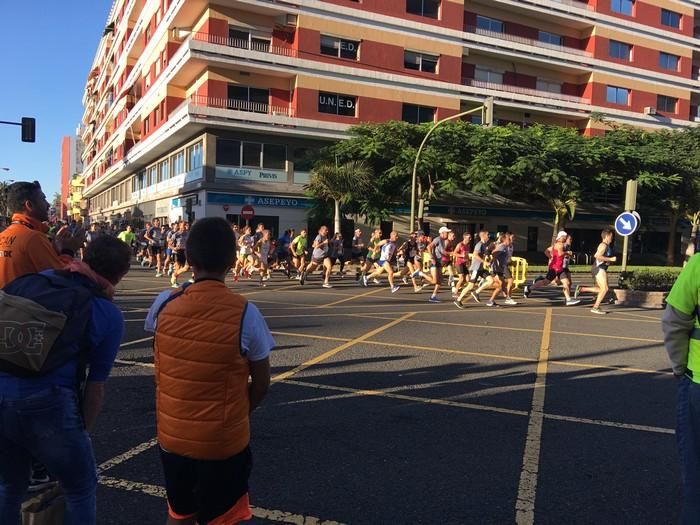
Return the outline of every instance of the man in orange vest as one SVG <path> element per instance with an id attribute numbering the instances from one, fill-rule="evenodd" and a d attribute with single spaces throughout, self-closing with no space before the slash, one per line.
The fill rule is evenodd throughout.
<path id="1" fill-rule="evenodd" d="M 48 227 L 45 223 L 49 218 L 49 205 L 39 183 L 35 182 L 15 182 L 8 187 L 6 195 L 8 209 L 12 214 L 11 224 L 0 233 L 0 289 L 16 278 L 29 273 L 34 273 L 54 269 L 61 269 L 71 262 L 78 248 L 82 244 L 83 230 L 71 235 L 67 226 L 62 227 L 57 234 L 53 245 L 47 236 Z"/>
<path id="2" fill-rule="evenodd" d="M 251 466 L 249 415 L 265 397 L 270 381 L 269 355 L 275 344 L 264 319 L 256 307 L 228 288 L 224 281 L 236 258 L 236 244 L 229 223 L 219 218 L 204 218 L 193 224 L 186 242 L 187 259 L 195 275 L 195 281 L 176 290 L 163 292 L 152 305 L 146 320 L 145 330 L 154 332 L 157 427 L 168 502 L 168 524 L 236 523 L 252 518 L 248 497 L 248 482 Z"/>

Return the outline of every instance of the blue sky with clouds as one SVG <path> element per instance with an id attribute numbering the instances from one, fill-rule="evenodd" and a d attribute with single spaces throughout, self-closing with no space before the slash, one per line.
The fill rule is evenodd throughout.
<path id="1" fill-rule="evenodd" d="M 20 142 L 20 127 L 0 125 L 0 167 L 11 171 L 0 169 L 0 180 L 39 180 L 49 198 L 60 189 L 60 149 L 62 136 L 74 133 L 83 113 L 82 102 L 83 88 L 112 4 L 112 0 L 99 0 L 41 1 L 26 0 L 18 2 L 0 2 L 0 116 L 0 120 L 19 121 L 22 116 L 35 117 L 37 121 L 37 141 L 33 144 Z"/>

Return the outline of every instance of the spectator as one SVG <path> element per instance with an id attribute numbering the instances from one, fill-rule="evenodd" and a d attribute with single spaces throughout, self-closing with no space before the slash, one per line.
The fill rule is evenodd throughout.
<path id="1" fill-rule="evenodd" d="M 7 206 L 12 214 L 12 223 L 0 235 L 0 289 L 21 275 L 52 269 L 60 269 L 72 260 L 82 243 L 83 232 L 79 231 L 72 236 L 67 227 L 60 228 L 52 244 L 47 237 L 48 227 L 45 223 L 49 217 L 49 205 L 39 183 L 35 182 L 15 182 L 7 188 Z"/>
<path id="2" fill-rule="evenodd" d="M 169 509 L 168 524 L 233 523 L 252 518 L 248 498 L 248 482 L 251 466 L 249 415 L 264 398 L 270 383 L 269 354 L 275 344 L 264 319 L 256 307 L 228 288 L 223 280 L 237 257 L 233 230 L 223 218 L 204 218 L 194 223 L 186 242 L 187 257 L 195 276 L 195 281 L 173 292 L 167 291 L 158 296 L 147 316 L 145 330 L 155 332 L 154 344 L 157 409 L 157 427 Z M 213 419 L 208 415 L 214 413 L 222 415 Z"/>
<path id="3" fill-rule="evenodd" d="M 31 291 L 50 289 L 57 292 L 72 287 L 75 295 L 89 298 L 84 304 L 90 313 L 88 321 L 75 310 L 67 313 L 65 332 L 72 343 L 60 348 L 53 346 L 47 360 L 58 351 L 65 357 L 52 368 L 35 377 L 21 377 L 10 372 L 0 372 L 0 463 L 0 523 L 11 525 L 20 523 L 20 507 L 28 486 L 32 456 L 41 461 L 62 485 L 66 501 L 64 524 L 69 525 L 91 525 L 96 523 L 96 497 L 97 475 L 94 456 L 88 432 L 93 426 L 102 406 L 105 382 L 110 372 L 119 347 L 124 328 L 123 314 L 111 301 L 115 286 L 129 270 L 130 252 L 121 241 L 104 236 L 90 244 L 86 249 L 84 262 L 72 261 L 66 271 L 49 270 L 42 272 L 43 280 L 37 285 L 37 274 L 27 275 L 15 281 L 6 288 L 8 294 L 32 298 Z M 79 387 L 83 358 L 88 362 L 89 373 L 80 404 L 81 392 Z M 82 353 L 77 341 L 86 341 L 86 348 Z M 68 328 L 82 327 L 80 336 Z M 52 287 L 53 282 L 61 285 Z"/>

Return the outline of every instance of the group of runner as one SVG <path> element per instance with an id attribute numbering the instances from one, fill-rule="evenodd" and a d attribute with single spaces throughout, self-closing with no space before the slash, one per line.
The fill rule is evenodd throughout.
<path id="1" fill-rule="evenodd" d="M 328 226 L 322 226 L 311 242 L 307 230 L 287 229 L 279 239 L 274 239 L 269 229 L 259 222 L 254 231 L 249 225 L 241 229 L 236 224 L 232 225 L 239 257 L 233 269 L 234 280 L 257 277 L 262 287 L 270 279 L 273 271 L 280 270 L 290 279 L 296 278 L 303 286 L 314 272 L 321 270 L 322 288 L 333 288 L 330 279 L 335 265 L 339 264 L 337 275 L 344 278 L 347 262 L 355 266 L 355 279 L 359 285 L 381 284 L 380 280 L 385 274 L 391 294 L 399 291 L 402 283 L 407 286 L 411 284 L 414 292 L 419 293 L 427 286 L 431 291 L 429 302 L 440 303 L 439 293 L 446 278 L 456 308 L 464 309 L 466 301 L 482 302 L 481 293 L 488 293 L 487 307 L 498 307 L 499 296 L 505 305 L 513 306 L 518 304 L 512 296 L 516 284 L 511 271 L 515 235 L 511 232 L 498 233 L 495 238 L 486 230 L 481 230 L 474 240 L 467 231 L 458 242 L 456 232 L 442 226 L 433 240 L 421 230 L 414 231 L 400 244 L 398 233 L 394 230 L 385 238 L 380 228 L 375 228 L 366 240 L 361 229 L 356 229 L 350 245 L 350 257 L 345 257 L 344 239 L 340 233 L 330 236 Z M 524 295 L 527 299 L 534 292 L 550 285 L 562 288 L 566 307 L 580 304 L 580 293 L 591 293 L 597 295 L 592 313 L 603 314 L 600 306 L 608 291 L 607 266 L 616 260 L 612 255 L 612 230 L 605 229 L 594 259 L 594 287 L 577 287 L 572 295 L 570 264 L 572 254 L 572 238 L 565 230 L 558 233 L 552 245 L 544 251 L 549 261 L 547 274 L 525 284 Z"/>

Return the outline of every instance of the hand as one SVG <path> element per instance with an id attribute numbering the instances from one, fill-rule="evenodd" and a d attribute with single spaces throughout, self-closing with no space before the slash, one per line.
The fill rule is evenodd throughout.
<path id="1" fill-rule="evenodd" d="M 615 262 L 617 261 L 617 257 L 615 256 L 611 257 L 609 259 L 610 262 Z"/>
<path id="2" fill-rule="evenodd" d="M 76 253 L 83 244 L 85 237 L 85 233 L 83 228 L 80 228 L 73 233 L 72 234 L 67 226 L 63 226 L 57 233 L 54 240 L 54 246 L 58 254 L 60 254 L 65 250 L 69 250 Z"/>

